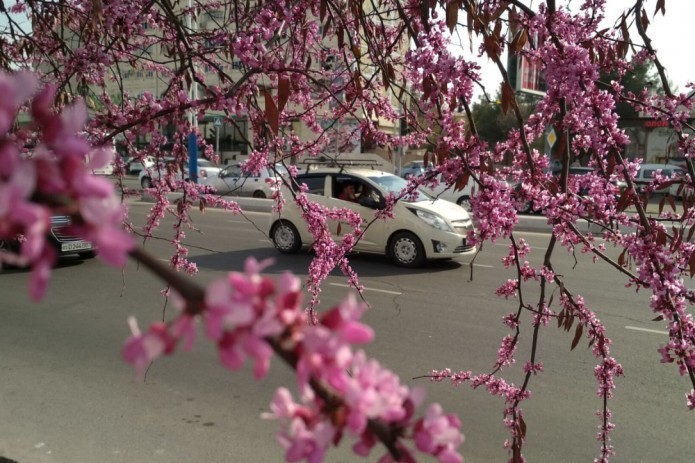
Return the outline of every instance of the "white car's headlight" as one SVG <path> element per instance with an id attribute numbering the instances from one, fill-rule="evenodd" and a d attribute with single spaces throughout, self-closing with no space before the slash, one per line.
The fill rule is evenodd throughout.
<path id="1" fill-rule="evenodd" d="M 443 218 L 436 214 L 418 209 L 415 209 L 415 212 L 418 217 L 424 221 L 429 225 L 437 229 L 448 232 L 454 232 L 454 231 Z"/>

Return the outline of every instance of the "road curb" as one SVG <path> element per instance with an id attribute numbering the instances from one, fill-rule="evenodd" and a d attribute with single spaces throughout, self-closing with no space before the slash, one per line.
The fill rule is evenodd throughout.
<path id="1" fill-rule="evenodd" d="M 519 215 L 519 220 L 514 230 L 523 232 L 535 232 L 548 233 L 553 229 L 548 223 L 546 217 L 538 215 Z M 252 212 L 262 212 L 267 213 L 271 212 L 275 200 L 241 197 L 225 197 L 230 200 L 238 203 L 242 210 Z M 596 225 L 592 225 L 585 220 L 578 220 L 578 229 L 584 233 L 589 232 L 596 234 L 601 233 L 602 230 Z M 166 196 L 171 203 L 182 197 L 183 193 L 171 193 Z M 154 203 L 154 198 L 142 191 L 140 201 Z M 621 226 L 620 231 L 624 233 L 635 230 L 630 228 Z"/>

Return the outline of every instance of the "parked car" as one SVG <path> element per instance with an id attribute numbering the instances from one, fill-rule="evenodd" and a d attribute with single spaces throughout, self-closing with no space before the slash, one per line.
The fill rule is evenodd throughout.
<path id="1" fill-rule="evenodd" d="M 133 175 L 139 175 L 144 169 L 148 169 L 153 167 L 155 163 L 155 158 L 151 156 L 147 156 L 141 161 L 136 158 L 131 156 L 125 160 L 125 170 L 126 174 Z"/>
<path id="2" fill-rule="evenodd" d="M 310 201 L 332 208 L 348 208 L 360 214 L 369 226 L 355 246 L 356 251 L 386 255 L 397 265 L 405 267 L 419 267 L 429 259 L 453 259 L 475 253 L 475 247 L 468 242 L 467 235 L 473 228 L 472 220 L 465 209 L 450 202 L 436 199 L 418 189 L 410 199 L 398 201 L 393 210 L 393 218 L 373 221 L 378 210 L 384 207 L 386 196 L 390 193 L 399 194 L 407 185 L 407 181 L 393 174 L 366 168 L 325 167 L 299 174 L 296 179 L 297 184 L 307 184 L 307 196 Z M 270 214 L 269 235 L 275 247 L 282 253 L 296 253 L 304 246 L 312 245 L 314 239 L 302 217 L 302 210 L 294 202 L 286 204 L 280 213 Z M 340 240 L 342 233 L 350 231 L 350 226 L 345 223 L 328 221 L 334 239 Z M 358 202 L 338 199 L 347 184 L 352 184 L 358 195 Z"/>
<path id="3" fill-rule="evenodd" d="M 270 168 L 265 168 L 257 175 L 244 172 L 241 164 L 236 164 L 230 165 L 221 170 L 217 176 L 210 176 L 204 184 L 216 188 L 217 194 L 226 195 L 244 196 L 258 198 L 268 198 L 272 196 L 273 192 L 273 188 L 272 184 L 279 180 L 278 174 L 283 175 L 287 174 L 287 170 L 282 163 L 277 163 L 274 170 Z"/>
<path id="4" fill-rule="evenodd" d="M 399 172 L 396 174 L 403 178 L 408 178 L 411 176 L 418 176 L 426 172 L 426 169 L 424 165 L 424 161 L 411 161 L 401 167 Z"/>
<path id="5" fill-rule="evenodd" d="M 687 173 L 685 170 L 678 166 L 666 164 L 642 164 L 634 178 L 635 187 L 638 192 L 643 192 L 646 188 L 653 180 L 658 173 L 667 179 L 678 180 L 684 178 Z M 655 193 L 668 193 L 677 197 L 681 197 L 683 189 L 679 181 L 673 184 L 653 191 Z"/>
<path id="6" fill-rule="evenodd" d="M 440 184 L 436 187 L 422 186 L 423 191 L 436 198 L 448 201 L 455 203 L 469 211 L 470 211 L 470 199 L 476 189 L 476 182 L 471 178 L 466 185 L 458 191 L 454 185 L 448 186 L 442 179 L 441 173 L 438 177 Z"/>
<path id="7" fill-rule="evenodd" d="M 113 160 L 103 166 L 92 168 L 91 171 L 93 175 L 103 175 L 107 176 L 115 174 L 114 173 L 114 164 Z M 88 157 L 87 161 L 89 164 L 89 159 Z"/>
<path id="8" fill-rule="evenodd" d="M 570 190 L 575 192 L 580 196 L 587 196 L 590 190 L 590 186 L 587 182 L 588 178 L 583 180 L 583 177 L 595 171 L 592 167 L 570 166 L 568 173 L 569 174 L 568 183 Z M 617 198 L 626 187 L 626 183 L 615 176 L 611 181 L 613 193 Z M 523 201 L 518 209 L 519 212 L 525 214 L 534 212 L 536 208 L 532 201 Z M 560 182 L 561 171 L 555 170 L 551 172 L 555 181 Z M 515 187 L 517 193 L 521 190 L 520 184 Z"/>
<path id="9" fill-rule="evenodd" d="M 70 234 L 69 227 L 71 220 L 69 216 L 57 215 L 51 217 L 51 225 L 49 237 L 50 243 L 54 248 L 59 257 L 76 254 L 83 259 L 89 259 L 94 258 L 97 254 L 97 248 L 90 242 Z M 14 252 L 19 252 L 19 241 L 0 241 L 0 250 L 5 249 Z"/>
<path id="10" fill-rule="evenodd" d="M 154 179 L 158 179 L 163 175 L 170 171 L 174 174 L 172 178 L 174 181 L 185 180 L 189 180 L 189 175 L 188 166 L 185 166 L 182 173 L 178 163 L 172 158 L 164 158 L 156 162 L 152 167 L 140 171 L 139 177 L 139 181 L 142 188 L 151 188 Z M 218 176 L 221 169 L 209 160 L 203 159 L 197 160 L 198 170 L 198 182 L 204 185 L 208 185 L 209 180 Z"/>

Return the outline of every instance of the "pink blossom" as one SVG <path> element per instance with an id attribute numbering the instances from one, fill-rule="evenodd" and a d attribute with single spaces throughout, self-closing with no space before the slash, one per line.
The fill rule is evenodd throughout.
<path id="1" fill-rule="evenodd" d="M 141 333 L 134 318 L 130 317 L 128 321 L 129 323 L 132 335 L 126 342 L 122 352 L 123 359 L 134 367 L 137 379 L 141 380 L 144 376 L 145 371 L 151 363 L 162 355 L 170 348 L 171 340 L 166 333 L 166 328 L 162 323 L 152 325 L 147 333 Z"/>
<path id="2" fill-rule="evenodd" d="M 424 417 L 415 424 L 415 442 L 418 449 L 423 452 L 437 457 L 438 461 L 442 463 L 463 463 L 463 458 L 457 451 L 458 447 L 463 443 L 463 437 L 459 430 L 462 425 L 456 416 L 451 414 L 447 415 L 443 414 L 441 406 L 437 404 L 430 404 Z"/>

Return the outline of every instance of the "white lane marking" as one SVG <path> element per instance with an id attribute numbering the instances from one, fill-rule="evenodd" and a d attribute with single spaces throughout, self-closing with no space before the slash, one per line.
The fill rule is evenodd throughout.
<path id="1" fill-rule="evenodd" d="M 494 268 L 494 266 L 493 265 L 477 264 L 473 264 L 474 267 L 492 268 Z M 470 264 L 465 264 L 468 265 Z"/>
<path id="2" fill-rule="evenodd" d="M 366 291 L 372 291 L 396 295 L 402 295 L 402 293 L 400 292 L 385 290 L 378 289 L 372 288 L 364 287 L 362 288 Z M 347 284 L 334 283 L 330 283 L 330 285 L 335 286 L 341 287 L 350 288 L 351 286 Z"/>
<path id="3" fill-rule="evenodd" d="M 638 327 L 630 326 L 625 326 L 625 329 L 631 330 L 640 331 L 658 334 L 668 335 L 668 332 L 664 331 L 650 329 Z"/>

